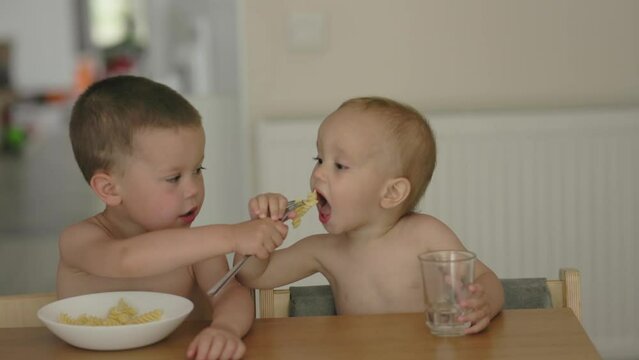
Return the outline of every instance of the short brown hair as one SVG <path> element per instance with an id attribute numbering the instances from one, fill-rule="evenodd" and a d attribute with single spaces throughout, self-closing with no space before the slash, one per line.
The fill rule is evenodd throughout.
<path id="1" fill-rule="evenodd" d="M 383 97 L 360 97 L 345 101 L 338 109 L 354 106 L 366 111 L 374 111 L 381 115 L 386 122 L 391 140 L 395 143 L 401 162 L 401 176 L 405 177 L 411 182 L 411 191 L 403 206 L 404 211 L 412 211 L 417 205 L 424 193 L 432 177 L 436 163 L 436 144 L 433 132 L 426 118 L 411 106 Z"/>
<path id="2" fill-rule="evenodd" d="M 98 169 L 109 170 L 113 168 L 117 154 L 130 154 L 132 150 L 132 139 L 135 132 L 145 128 L 201 127 L 201 117 L 197 110 L 181 95 L 169 87 L 146 78 L 134 76 L 116 76 L 92 84 L 77 100 L 72 111 L 69 130 L 70 138 L 75 158 L 87 183 Z"/>

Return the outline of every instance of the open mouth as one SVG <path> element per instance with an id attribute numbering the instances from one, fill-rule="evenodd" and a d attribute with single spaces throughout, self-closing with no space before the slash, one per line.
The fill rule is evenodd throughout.
<path id="1" fill-rule="evenodd" d="M 193 222 L 198 213 L 198 208 L 196 207 L 194 207 L 187 212 L 182 215 L 178 216 L 186 222 L 189 223 Z"/>
<path id="2" fill-rule="evenodd" d="M 328 204 L 328 202 L 324 196 L 319 192 L 317 192 L 318 208 L 321 208 Z"/>
<path id="3" fill-rule="evenodd" d="M 196 213 L 196 208 L 194 208 L 192 209 L 186 213 L 180 216 L 183 217 L 187 217 L 191 216 Z"/>
<path id="4" fill-rule="evenodd" d="M 318 199 L 317 207 L 319 215 L 319 219 L 321 223 L 325 224 L 330 220 L 331 212 L 331 207 L 328 201 L 323 195 L 323 194 L 318 191 L 317 192 L 317 201 Z"/>

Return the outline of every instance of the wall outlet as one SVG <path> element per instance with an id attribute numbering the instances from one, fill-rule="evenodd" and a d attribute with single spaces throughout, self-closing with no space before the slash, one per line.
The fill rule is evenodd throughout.
<path id="1" fill-rule="evenodd" d="M 288 43 L 290 52 L 319 52 L 325 50 L 328 44 L 327 27 L 327 19 L 325 14 L 321 13 L 307 13 L 298 12 L 292 13 L 288 16 Z"/>

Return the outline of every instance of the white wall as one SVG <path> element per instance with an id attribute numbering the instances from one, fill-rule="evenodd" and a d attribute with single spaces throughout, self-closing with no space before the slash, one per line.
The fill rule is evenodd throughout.
<path id="1" fill-rule="evenodd" d="M 609 1 L 589 0 L 495 0 L 473 1 L 401 0 L 336 0 L 314 1 L 281 0 L 259 1 L 245 0 L 243 21 L 250 120 L 256 122 L 269 118 L 324 115 L 348 97 L 372 94 L 385 95 L 405 101 L 421 109 L 438 110 L 525 108 L 541 108 L 630 104 L 639 104 L 639 2 L 630 0 Z M 310 23 L 303 23 L 296 30 L 313 33 L 312 16 L 323 16 L 325 42 L 316 49 L 295 51 L 290 40 L 290 22 L 300 15 L 311 15 Z"/>
<path id="2" fill-rule="evenodd" d="M 73 5 L 75 0 L 22 0 L 18 1 L 0 1 L 0 40 L 10 40 L 12 44 L 11 67 L 10 77 L 17 90 L 21 92 L 29 92 L 41 90 L 67 89 L 72 85 L 76 56 L 76 46 L 75 42 L 76 20 Z"/>
<path id="3" fill-rule="evenodd" d="M 187 96 L 188 100 L 197 108 L 201 115 L 206 138 L 205 158 L 203 164 L 206 195 L 202 209 L 194 225 L 201 225 L 213 223 L 235 223 L 244 221 L 248 219 L 248 198 L 244 197 L 244 190 L 243 171 L 240 165 L 245 152 L 243 148 L 244 144 L 239 141 L 241 131 L 237 99 L 233 97 Z"/>
<path id="4" fill-rule="evenodd" d="M 602 106 L 639 106 L 639 2 L 631 0 L 607 1 L 592 0 L 538 1 L 512 0 L 459 1 L 415 0 L 331 0 L 319 1 L 273 0 L 267 1 L 243 0 L 239 6 L 242 73 L 242 118 L 246 125 L 247 137 L 255 142 L 255 125 L 268 118 L 322 118 L 349 97 L 370 95 L 388 96 L 428 111 L 452 111 L 486 109 L 542 109 Z M 248 190 L 255 192 L 257 183 L 255 146 L 251 144 L 248 171 L 252 185 Z M 310 49 L 296 46 L 300 34 L 309 41 Z"/>

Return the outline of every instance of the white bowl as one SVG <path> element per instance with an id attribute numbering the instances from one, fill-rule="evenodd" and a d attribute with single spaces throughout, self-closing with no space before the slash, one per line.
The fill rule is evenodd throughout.
<path id="1" fill-rule="evenodd" d="M 90 294 L 62 299 L 48 304 L 39 309 L 37 315 L 50 331 L 66 342 L 77 347 L 92 350 L 119 350 L 140 347 L 154 343 L 166 337 L 181 324 L 193 308 L 193 303 L 188 299 L 176 295 L 154 292 L 132 291 L 121 291 Z M 57 319 L 61 313 L 68 313 L 72 318 L 84 314 L 105 317 L 110 308 L 116 305 L 120 299 L 124 300 L 141 314 L 158 308 L 163 310 L 163 315 L 160 320 L 141 324 L 110 326 L 89 326 L 62 324 Z"/>

